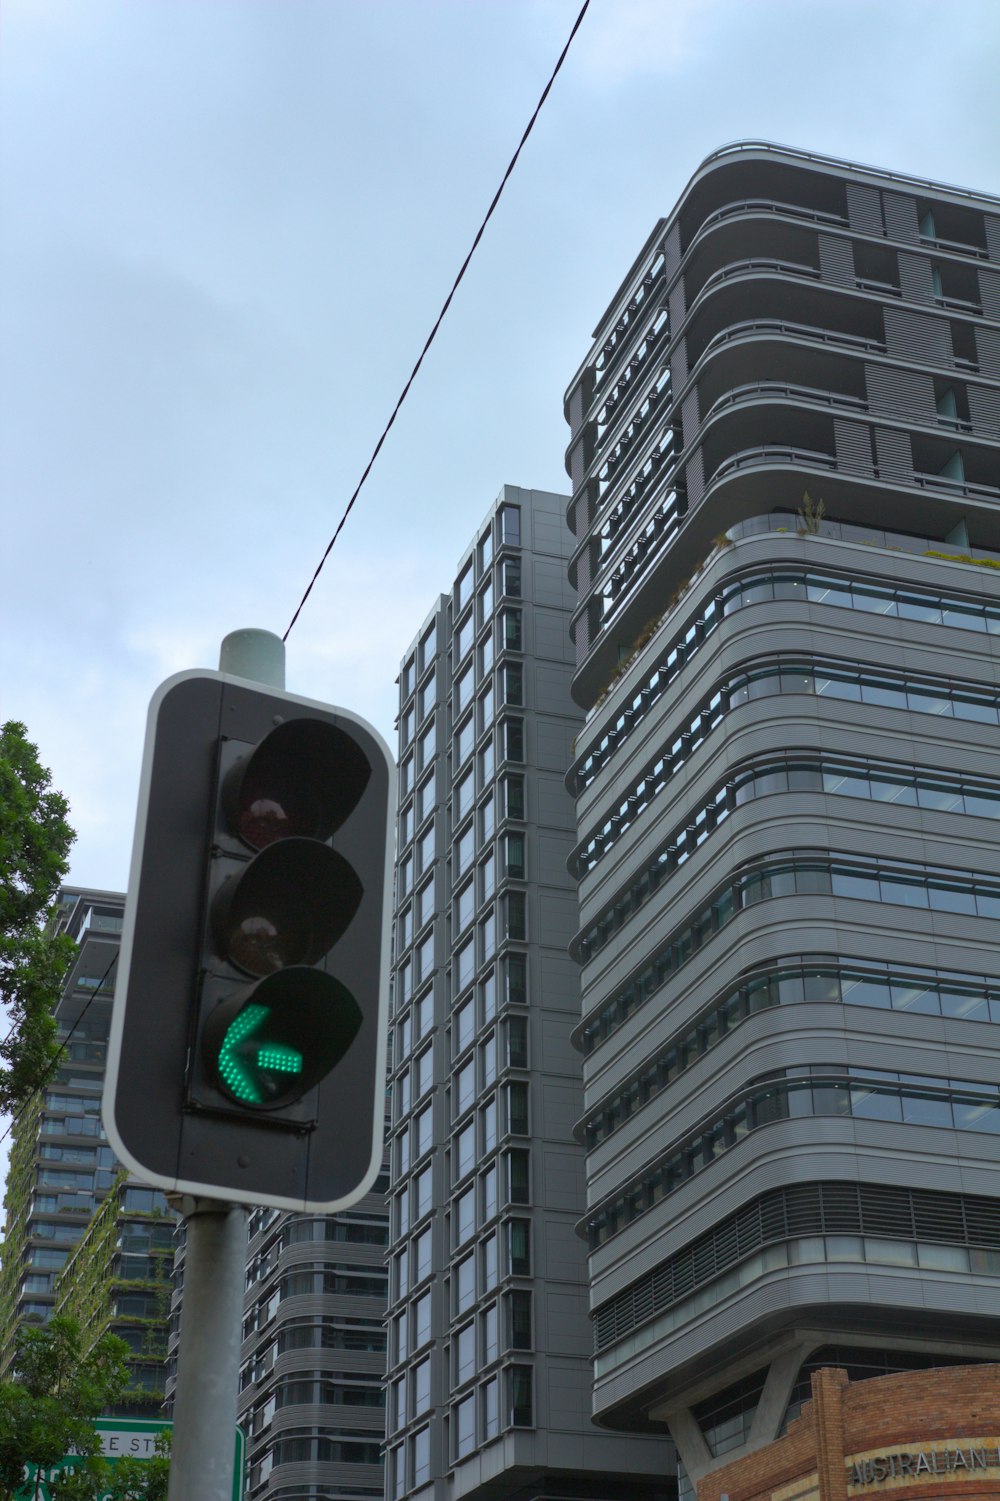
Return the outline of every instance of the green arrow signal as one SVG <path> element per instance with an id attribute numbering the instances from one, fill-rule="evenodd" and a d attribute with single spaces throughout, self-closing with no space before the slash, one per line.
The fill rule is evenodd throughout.
<path id="1" fill-rule="evenodd" d="M 263 1104 L 265 1097 L 259 1084 L 263 1073 L 300 1074 L 303 1070 L 303 1056 L 301 1052 L 284 1044 L 254 1039 L 255 1035 L 271 1015 L 271 1008 L 258 1004 L 249 1004 L 241 1010 L 226 1030 L 218 1055 L 218 1070 L 224 1084 L 234 1098 L 244 1103 Z"/>

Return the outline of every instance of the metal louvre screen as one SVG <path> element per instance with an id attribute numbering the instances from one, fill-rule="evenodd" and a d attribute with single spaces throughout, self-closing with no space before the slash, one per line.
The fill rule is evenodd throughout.
<path id="1" fill-rule="evenodd" d="M 900 1187 L 838 1182 L 795 1185 L 765 1193 L 637 1281 L 632 1286 L 597 1309 L 594 1315 L 595 1353 L 599 1353 L 768 1244 L 821 1234 L 860 1235 L 1000 1250 L 1000 1202 L 984 1198 Z"/>

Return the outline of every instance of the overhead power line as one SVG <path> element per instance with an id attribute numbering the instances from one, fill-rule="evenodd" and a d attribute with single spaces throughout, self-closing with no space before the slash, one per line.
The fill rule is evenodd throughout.
<path id="1" fill-rule="evenodd" d="M 585 0 L 491 202 L 412 370 L 402 389 L 389 418 L 364 469 L 353 493 L 302 597 L 283 636 L 286 641 L 300 614 L 353 508 L 393 424 L 431 346 L 518 160 L 585 16 L 591 0 Z"/>

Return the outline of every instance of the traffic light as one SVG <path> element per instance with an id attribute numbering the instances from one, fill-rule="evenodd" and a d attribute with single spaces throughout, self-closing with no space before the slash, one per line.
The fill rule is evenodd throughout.
<path id="1" fill-rule="evenodd" d="M 189 671 L 163 683 L 152 701 L 105 1090 L 105 1123 L 116 1154 L 140 1176 L 167 1190 L 331 1213 L 361 1198 L 379 1172 L 384 1114 L 394 769 L 387 747 L 371 726 L 349 712 L 220 673 Z"/>

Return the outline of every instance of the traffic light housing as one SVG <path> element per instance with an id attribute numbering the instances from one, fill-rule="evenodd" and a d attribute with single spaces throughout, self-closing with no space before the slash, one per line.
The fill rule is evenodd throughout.
<path id="1" fill-rule="evenodd" d="M 137 826 L 105 1085 L 105 1122 L 114 1151 L 138 1175 L 169 1191 L 328 1213 L 347 1207 L 371 1187 L 381 1162 L 384 1117 L 394 768 L 388 749 L 372 727 L 352 713 L 224 674 L 204 671 L 177 674 L 161 686 L 151 704 Z"/>

